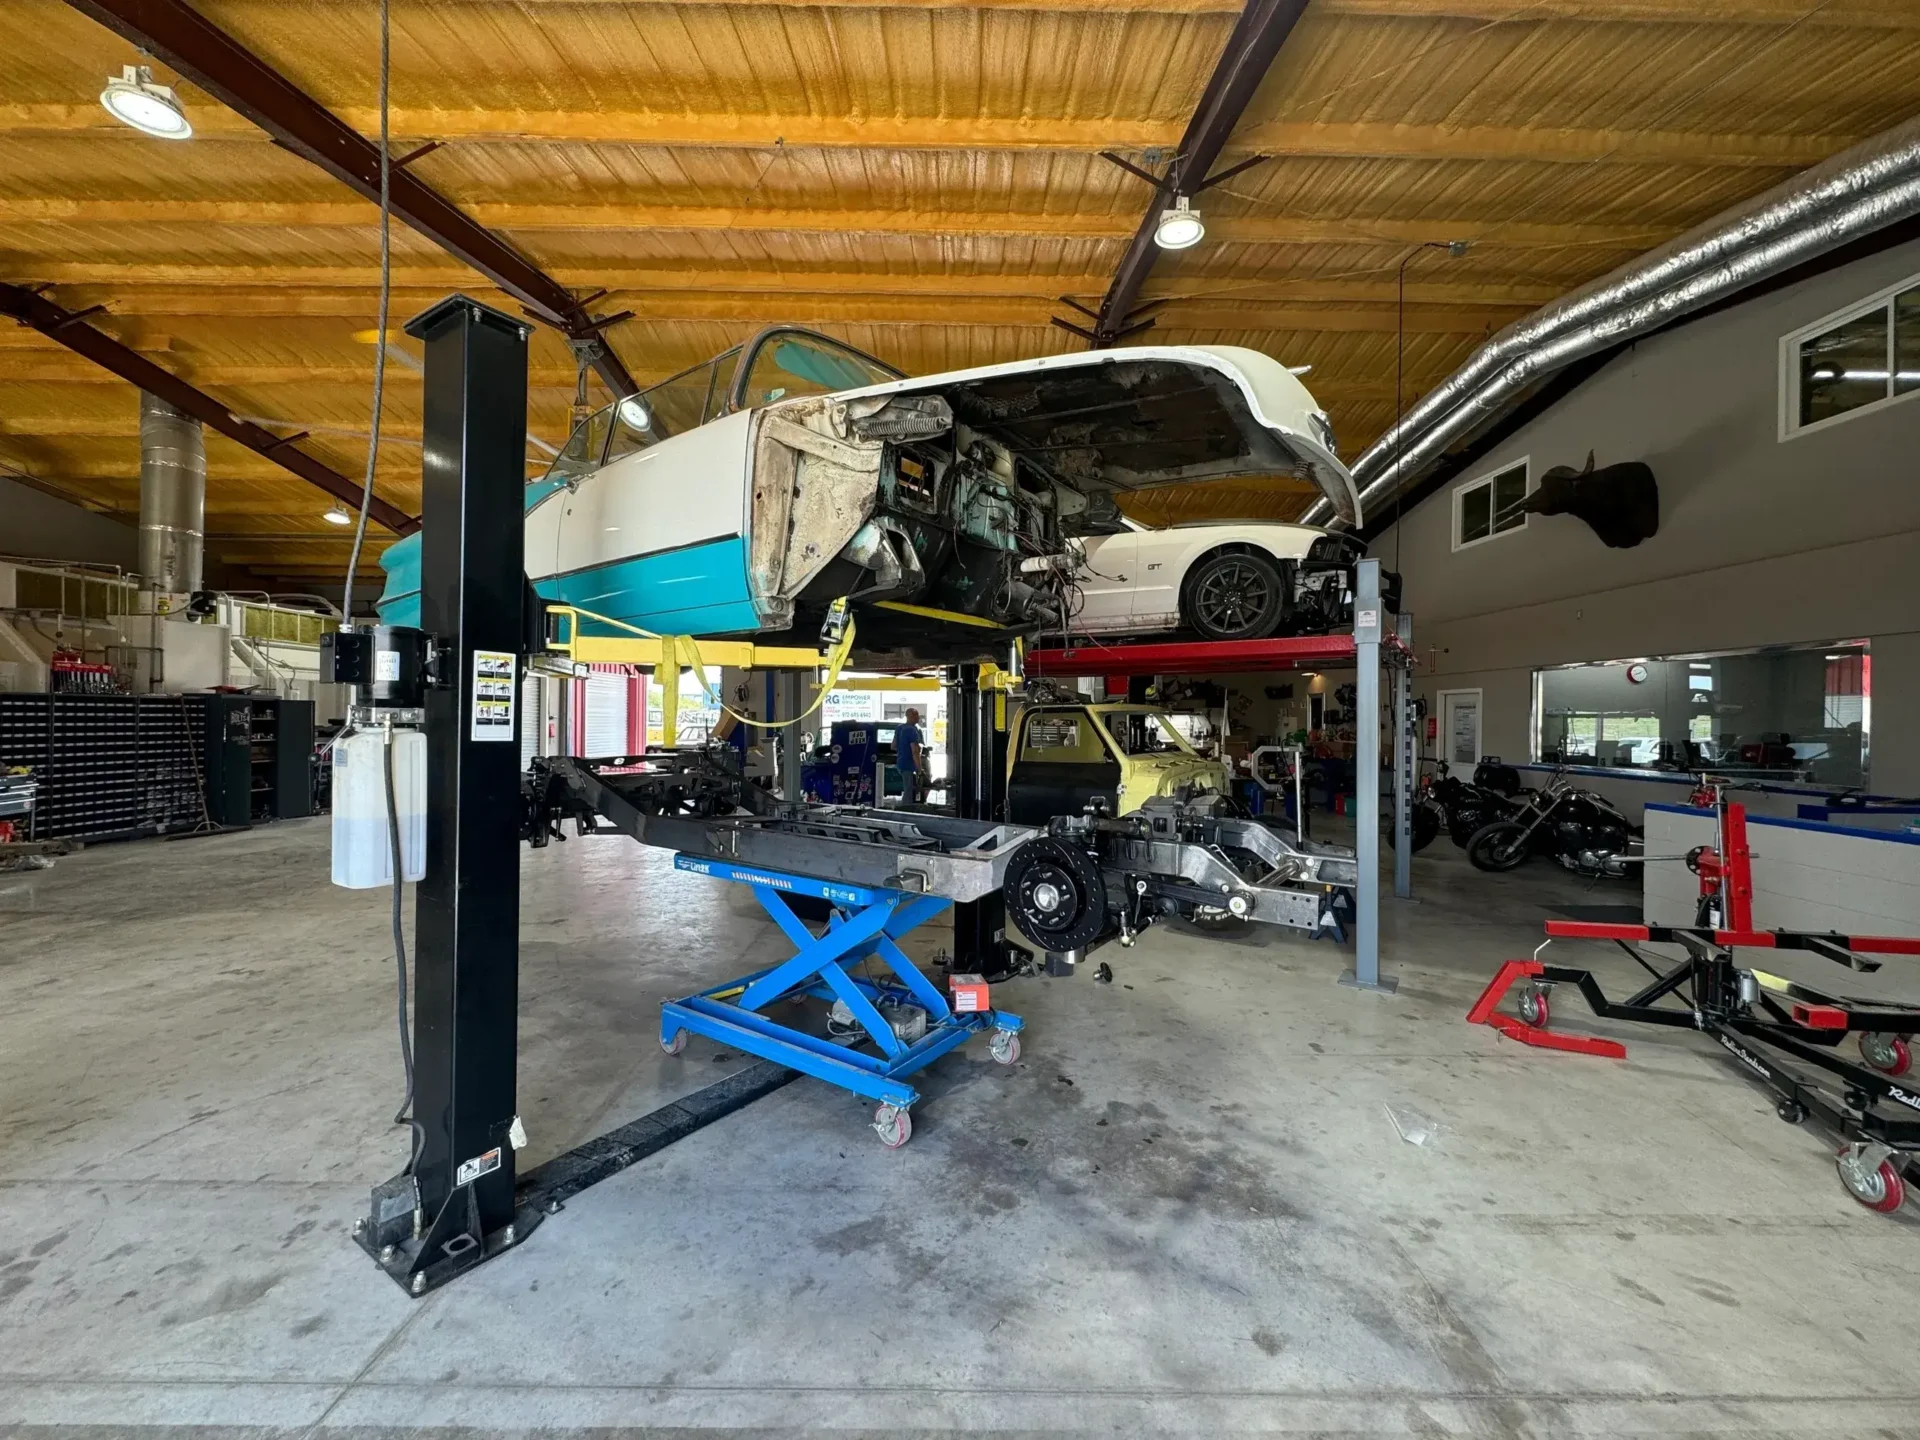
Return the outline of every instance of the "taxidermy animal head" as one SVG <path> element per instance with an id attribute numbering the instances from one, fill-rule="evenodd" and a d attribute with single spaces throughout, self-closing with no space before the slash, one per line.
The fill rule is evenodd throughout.
<path id="1" fill-rule="evenodd" d="M 1585 521 L 1605 544 L 1614 548 L 1631 548 L 1656 534 L 1659 527 L 1659 493 L 1651 467 L 1639 461 L 1622 462 L 1596 470 L 1592 451 L 1580 471 L 1564 465 L 1550 468 L 1542 475 L 1538 488 L 1519 507 L 1526 512 L 1543 515 L 1572 514 Z"/>

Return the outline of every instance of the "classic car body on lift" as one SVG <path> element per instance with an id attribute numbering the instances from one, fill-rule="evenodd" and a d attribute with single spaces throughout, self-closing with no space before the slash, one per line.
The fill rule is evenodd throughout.
<path id="1" fill-rule="evenodd" d="M 546 476 L 528 487 L 526 570 L 540 595 L 652 631 L 695 635 L 811 633 L 835 597 L 955 612 L 1012 632 L 1067 623 L 1075 568 L 1068 542 L 1081 512 L 1127 490 L 1230 476 L 1285 475 L 1311 480 L 1347 519 L 1359 517 L 1352 477 L 1332 451 L 1328 419 L 1299 380 L 1271 356 L 1232 347 L 1145 347 L 1054 356 L 915 379 L 821 335 L 783 327 L 585 420 Z M 418 540 L 408 539 L 389 549 L 382 618 L 404 624 L 417 587 Z M 869 647 L 915 638 L 928 622 L 907 612 L 868 609 L 861 623 Z"/>

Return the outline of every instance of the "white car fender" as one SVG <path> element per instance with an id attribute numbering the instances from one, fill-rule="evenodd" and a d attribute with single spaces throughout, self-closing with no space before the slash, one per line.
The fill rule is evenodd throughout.
<path id="1" fill-rule="evenodd" d="M 1180 602 L 1188 574 L 1203 557 L 1227 545 L 1249 546 L 1283 562 L 1303 559 L 1314 541 L 1325 532 L 1313 527 L 1245 522 L 1231 524 L 1183 526 L 1137 532 L 1133 537 L 1132 604 L 1127 624 L 1144 629 L 1172 628 L 1180 623 Z M 1090 542 L 1090 564 L 1098 569 L 1098 542 Z"/>

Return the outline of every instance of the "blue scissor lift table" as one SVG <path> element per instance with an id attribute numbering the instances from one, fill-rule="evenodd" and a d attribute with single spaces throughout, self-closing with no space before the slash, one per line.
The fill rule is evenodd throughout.
<path id="1" fill-rule="evenodd" d="M 873 1128 L 890 1149 L 905 1144 L 911 1133 L 910 1108 L 920 1097 L 906 1078 L 979 1033 L 990 1032 L 990 1053 L 997 1062 L 1010 1065 L 1019 1058 L 1022 1018 L 1005 1010 L 956 1014 L 939 990 L 900 949 L 900 939 L 954 904 L 945 897 L 821 879 L 678 853 L 675 868 L 749 886 L 757 900 L 798 949 L 782 963 L 663 1005 L 660 1040 L 669 1055 L 681 1052 L 691 1031 L 878 1101 Z M 860 1029 L 843 1040 L 814 1035 L 771 1020 L 764 1012 L 778 1002 L 803 996 L 841 1002 Z M 789 895 L 827 901 L 834 908 L 826 931 L 816 937 L 787 901 Z M 909 1005 L 927 1013 L 926 1033 L 911 1041 L 901 1039 L 883 1011 Z M 877 981 L 850 971 L 871 957 L 881 961 L 893 978 Z M 855 1047 L 863 1040 L 879 1053 Z"/>

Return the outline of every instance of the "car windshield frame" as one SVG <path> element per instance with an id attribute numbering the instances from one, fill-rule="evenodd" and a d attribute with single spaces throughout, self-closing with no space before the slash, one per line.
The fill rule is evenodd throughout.
<path id="1" fill-rule="evenodd" d="M 907 374 L 886 362 L 842 341 L 804 327 L 777 324 L 759 331 L 740 347 L 740 355 L 728 393 L 726 414 L 747 408 L 747 387 L 762 351 L 785 335 L 798 336 L 809 341 L 820 342 L 884 373 L 886 377 L 865 384 L 825 391 L 821 393 L 839 393 L 843 390 L 859 390 L 910 378 Z"/>
<path id="2" fill-rule="evenodd" d="M 1142 705 L 1105 708 L 1090 711 L 1120 754 L 1129 758 L 1174 754 L 1195 759 L 1202 758 L 1172 723 L 1166 711 L 1160 707 Z M 1157 748 L 1135 750 L 1129 749 L 1125 733 L 1128 727 L 1123 723 L 1118 729 L 1107 722 L 1117 719 L 1123 722 L 1134 716 L 1151 717 L 1159 722 L 1160 733 L 1174 742 L 1173 749 Z"/>
<path id="3" fill-rule="evenodd" d="M 873 382 L 879 384 L 909 378 L 903 371 L 846 343 L 803 327 L 780 325 L 763 328 L 747 340 L 634 393 L 606 403 L 578 422 L 546 471 L 528 484 L 554 488 L 561 483 L 575 484 L 614 461 L 740 410 L 751 371 L 764 347 L 789 334 L 820 343 L 884 372 L 890 378 Z M 705 372 L 698 419 L 689 425 L 684 415 L 675 417 L 662 411 L 660 402 L 669 387 L 680 387 Z M 650 423 L 645 432 L 626 422 L 620 408 L 637 399 L 644 406 Z M 637 439 L 644 433 L 651 436 L 610 457 L 616 439 L 629 435 Z M 671 429 L 658 424 L 666 419 Z"/>

